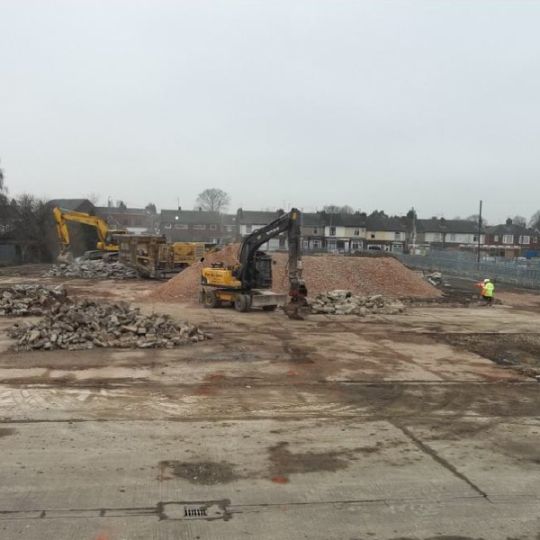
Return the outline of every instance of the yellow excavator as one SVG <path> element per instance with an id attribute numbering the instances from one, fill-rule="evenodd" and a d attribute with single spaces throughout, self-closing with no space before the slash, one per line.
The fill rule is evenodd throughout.
<path id="1" fill-rule="evenodd" d="M 300 211 L 294 208 L 290 212 L 285 213 L 269 224 L 253 232 L 244 239 L 240 247 L 238 265 L 227 267 L 220 263 L 201 269 L 201 282 L 202 286 L 200 300 L 207 308 L 216 308 L 226 303 L 234 306 L 237 311 L 244 312 L 259 306 L 265 311 L 273 311 L 280 305 L 290 318 L 301 319 L 307 305 L 307 289 L 302 277 Z M 289 302 L 287 305 L 287 295 L 272 292 L 272 257 L 259 250 L 263 244 L 283 233 L 287 233 L 288 251 Z"/>
<path id="2" fill-rule="evenodd" d="M 67 210 L 55 207 L 53 211 L 58 236 L 61 246 L 61 251 L 57 261 L 62 262 L 70 262 L 73 258 L 71 251 L 70 236 L 68 226 L 68 222 L 74 222 L 91 226 L 96 229 L 98 240 L 96 247 L 96 251 L 87 252 L 85 255 L 90 257 L 93 256 L 103 257 L 112 254 L 116 254 L 119 248 L 118 243 L 114 238 L 114 235 L 120 235 L 129 233 L 124 229 L 110 229 L 106 222 L 101 218 L 82 212 Z"/>

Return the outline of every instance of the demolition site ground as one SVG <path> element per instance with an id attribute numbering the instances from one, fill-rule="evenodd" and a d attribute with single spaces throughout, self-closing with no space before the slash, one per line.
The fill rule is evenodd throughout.
<path id="1" fill-rule="evenodd" d="M 132 301 L 146 313 L 161 312 L 200 326 L 212 339 L 171 349 L 109 349 L 14 352 L 6 331 L 16 319 L 0 317 L 0 538 L 33 540 L 208 539 L 437 539 L 536 540 L 540 538 L 540 385 L 540 295 L 500 290 L 501 305 L 486 307 L 439 303 L 410 305 L 404 313 L 393 315 L 346 316 L 312 315 L 304 321 L 291 321 L 279 312 L 238 313 L 228 308 L 209 310 L 193 304 L 140 300 L 160 284 L 149 281 L 95 281 L 40 277 L 40 269 L 4 272 L 0 285 L 20 283 L 64 284 L 72 297 Z"/>

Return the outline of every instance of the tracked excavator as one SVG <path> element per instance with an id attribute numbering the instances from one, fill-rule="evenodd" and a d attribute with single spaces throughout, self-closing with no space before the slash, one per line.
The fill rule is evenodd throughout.
<path id="1" fill-rule="evenodd" d="M 66 210 L 56 207 L 53 210 L 58 237 L 61 245 L 61 251 L 58 257 L 58 262 L 70 262 L 73 258 L 71 251 L 70 235 L 67 222 L 74 222 L 91 226 L 96 229 L 98 240 L 95 251 L 88 252 L 84 254 L 90 258 L 95 257 L 100 258 L 112 254 L 116 255 L 119 249 L 118 242 L 114 239 L 114 235 L 128 234 L 128 231 L 123 229 L 110 229 L 104 220 L 96 216 L 81 212 Z"/>
<path id="2" fill-rule="evenodd" d="M 241 244 L 239 254 L 239 261 L 237 265 L 227 267 L 220 263 L 203 268 L 201 272 L 201 301 L 207 308 L 215 308 L 225 304 L 233 305 L 237 311 L 245 312 L 253 308 L 261 308 L 266 311 L 272 311 L 281 305 L 289 318 L 302 319 L 307 307 L 307 289 L 302 277 L 300 211 L 293 208 L 290 212 L 285 213 L 269 224 L 255 231 L 246 237 Z M 272 257 L 261 251 L 260 247 L 271 239 L 286 232 L 288 243 L 288 256 L 289 301 L 287 304 L 287 295 L 272 292 Z"/>

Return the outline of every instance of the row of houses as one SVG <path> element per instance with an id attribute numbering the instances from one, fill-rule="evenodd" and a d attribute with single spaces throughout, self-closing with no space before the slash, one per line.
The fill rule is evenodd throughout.
<path id="1" fill-rule="evenodd" d="M 538 232 L 508 220 L 505 224 L 484 228 L 479 232 L 477 223 L 467 220 L 449 220 L 442 218 L 418 219 L 413 211 L 405 216 L 389 217 L 382 212 L 341 214 L 321 212 L 303 212 L 301 224 L 304 250 L 310 252 L 326 251 L 324 252 L 353 253 L 359 251 L 378 251 L 423 253 L 431 249 L 449 249 L 472 250 L 480 246 L 486 254 L 500 257 L 533 256 L 540 252 L 540 236 Z M 50 202 L 67 209 L 81 211 L 100 216 L 115 228 L 125 228 L 135 233 L 151 232 L 164 234 L 170 242 L 191 241 L 215 245 L 226 244 L 240 239 L 277 218 L 282 211 L 255 211 L 240 209 L 234 214 L 228 214 L 179 208 L 157 212 L 150 206 L 146 208 L 136 208 L 109 206 L 96 206 L 86 199 L 59 199 Z M 286 239 L 281 237 L 272 240 L 263 249 L 271 250 L 286 249 Z"/>
<path id="2" fill-rule="evenodd" d="M 438 218 L 420 219 L 413 214 L 400 217 L 388 217 L 383 212 L 342 214 L 317 212 L 302 214 L 303 250 L 348 253 L 357 251 L 424 252 L 430 249 L 477 249 L 478 244 L 486 254 L 501 257 L 531 256 L 540 251 L 540 236 L 538 232 L 508 220 L 504 224 L 484 228 L 479 232 L 477 223 L 467 220 Z M 163 210 L 158 214 L 142 209 L 96 207 L 95 213 L 105 218 L 109 223 L 139 232 L 145 230 L 163 233 L 169 241 L 195 241 L 210 244 L 225 244 L 240 239 L 277 218 L 281 211 L 255 211 L 240 209 L 234 214 L 226 214 L 178 208 L 173 210 Z M 273 239 L 265 248 L 269 250 L 286 249 L 286 239 L 282 237 Z"/>

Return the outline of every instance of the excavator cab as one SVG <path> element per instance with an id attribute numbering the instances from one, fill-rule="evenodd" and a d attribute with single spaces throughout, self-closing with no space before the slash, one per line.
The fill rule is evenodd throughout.
<path id="1" fill-rule="evenodd" d="M 304 309 L 307 305 L 307 290 L 302 277 L 300 234 L 300 212 L 296 208 L 287 213 L 281 214 L 277 219 L 247 236 L 242 242 L 239 253 L 239 264 L 233 267 L 211 266 L 202 268 L 200 301 L 208 308 L 219 307 L 225 303 L 232 304 L 237 311 L 247 311 L 253 308 L 261 308 L 265 311 L 273 311 L 281 305 L 289 318 L 302 319 Z M 283 233 L 287 234 L 289 257 L 288 263 L 289 285 L 289 295 L 276 293 L 270 290 L 272 286 L 272 257 L 258 249 L 265 243 Z"/>

